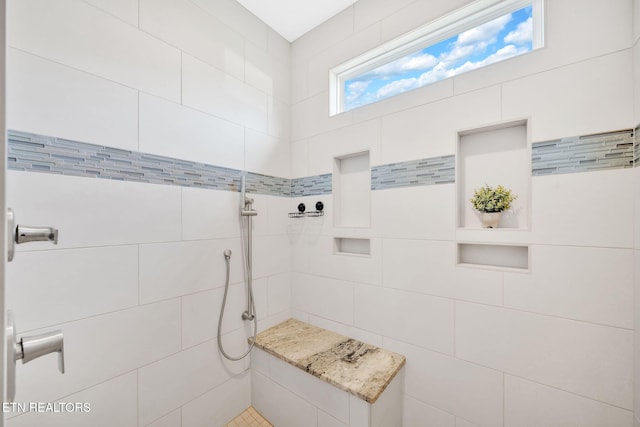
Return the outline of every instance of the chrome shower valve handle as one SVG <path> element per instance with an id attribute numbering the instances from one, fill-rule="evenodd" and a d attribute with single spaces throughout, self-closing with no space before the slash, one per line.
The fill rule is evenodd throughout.
<path id="1" fill-rule="evenodd" d="M 11 310 L 7 310 L 6 337 L 6 357 L 7 363 L 6 378 L 6 391 L 7 401 L 11 402 L 15 399 L 16 381 L 16 364 L 18 360 L 22 360 L 23 364 L 50 353 L 58 352 L 58 368 L 63 375 L 65 373 L 64 354 L 64 342 L 62 330 L 58 330 L 33 336 L 22 337 L 18 340 L 16 336 L 15 327 Z"/>

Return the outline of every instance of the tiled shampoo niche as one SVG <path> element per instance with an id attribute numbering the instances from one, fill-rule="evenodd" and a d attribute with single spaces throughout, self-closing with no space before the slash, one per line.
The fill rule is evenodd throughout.
<path id="1" fill-rule="evenodd" d="M 369 151 L 345 155 L 334 158 L 333 185 L 334 227 L 345 230 L 357 228 L 362 229 L 369 228 L 371 223 L 371 169 Z M 334 242 L 334 250 L 335 254 L 370 256 L 370 240 L 366 238 L 335 237 Z"/>
<path id="2" fill-rule="evenodd" d="M 458 264 L 464 266 L 479 266 L 503 269 L 527 270 L 529 266 L 528 246 L 523 245 L 503 244 L 507 242 L 518 241 L 517 233 L 530 230 L 531 206 L 531 140 L 526 119 L 458 132 L 458 138 L 456 160 L 456 186 L 458 241 Z M 485 185 L 494 186 L 502 185 L 511 190 L 517 197 L 508 211 L 503 212 L 499 229 L 481 229 L 480 215 L 470 203 L 474 190 Z"/>

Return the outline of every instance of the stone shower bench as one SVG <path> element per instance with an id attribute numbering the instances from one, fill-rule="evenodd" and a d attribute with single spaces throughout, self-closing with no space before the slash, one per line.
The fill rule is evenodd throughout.
<path id="1" fill-rule="evenodd" d="M 278 427 L 316 426 L 321 427 L 385 427 L 402 425 L 402 375 L 398 375 L 405 363 L 404 356 L 294 319 L 290 319 L 258 334 L 255 343 L 257 350 L 252 356 L 252 402 L 254 407 Z"/>

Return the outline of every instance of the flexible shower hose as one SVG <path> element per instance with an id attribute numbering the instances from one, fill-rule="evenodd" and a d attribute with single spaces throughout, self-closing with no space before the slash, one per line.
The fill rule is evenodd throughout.
<path id="1" fill-rule="evenodd" d="M 222 343 L 222 325 L 226 303 L 230 278 L 230 265 L 231 251 L 227 249 L 224 253 L 226 264 L 226 281 L 222 305 L 219 318 L 217 336 L 218 346 L 220 351 L 224 357 L 232 361 L 239 361 L 248 355 L 251 351 L 254 345 L 257 332 L 257 315 L 255 315 L 253 319 L 254 325 L 254 331 L 249 348 L 245 353 L 238 357 L 234 357 L 227 354 L 224 349 Z M 252 290 L 250 286 L 248 291 L 251 295 L 251 301 L 254 313 L 255 313 L 255 304 L 253 300 Z"/>

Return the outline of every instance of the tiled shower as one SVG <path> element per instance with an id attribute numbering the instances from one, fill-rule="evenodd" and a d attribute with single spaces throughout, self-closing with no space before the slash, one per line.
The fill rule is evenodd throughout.
<path id="1" fill-rule="evenodd" d="M 640 308 L 640 174 L 637 166 L 640 112 L 640 1 L 546 0 L 545 48 L 329 118 L 329 68 L 462 6 L 470 1 L 361 0 L 291 44 L 232 0 L 10 0 L 8 22 L 8 203 L 22 224 L 51 224 L 60 230 L 59 244 L 20 247 L 7 272 L 7 307 L 13 310 L 19 332 L 64 330 L 67 373 L 59 375 L 54 357 L 45 357 L 18 367 L 18 401 L 92 402 L 90 414 L 7 414 L 9 426 L 221 426 L 261 399 L 260 372 L 249 372 L 250 361 L 227 362 L 216 348 L 216 330 L 225 277 L 224 249 L 241 254 L 238 184 L 244 174 L 259 214 L 254 221 L 254 287 L 260 331 L 291 317 L 406 355 L 403 419 L 406 427 L 638 426 L 640 380 L 635 380 Z M 466 137 L 496 125 L 526 127 L 525 167 L 514 171 L 522 179 L 523 226 L 489 231 L 466 228 L 462 211 Z M 226 347 L 239 354 L 251 330 L 238 317 L 244 302 L 242 261 L 232 262 L 229 311 L 222 334 Z M 526 247 L 526 266 L 515 268 L 459 262 L 463 247 Z M 312 427 L 344 425 L 291 392 L 289 411 Z M 370 179 L 363 193 L 341 182 L 341 162 L 364 154 Z M 302 201 L 310 211 L 318 200 L 326 206 L 323 217 L 288 218 Z M 348 225 L 341 225 L 341 203 L 358 199 Z M 286 427 L 285 416 L 276 409 L 264 414 L 274 425 Z M 340 242 L 366 242 L 364 251 L 342 251 Z M 488 153 L 487 169 L 499 169 L 501 157 Z"/>

